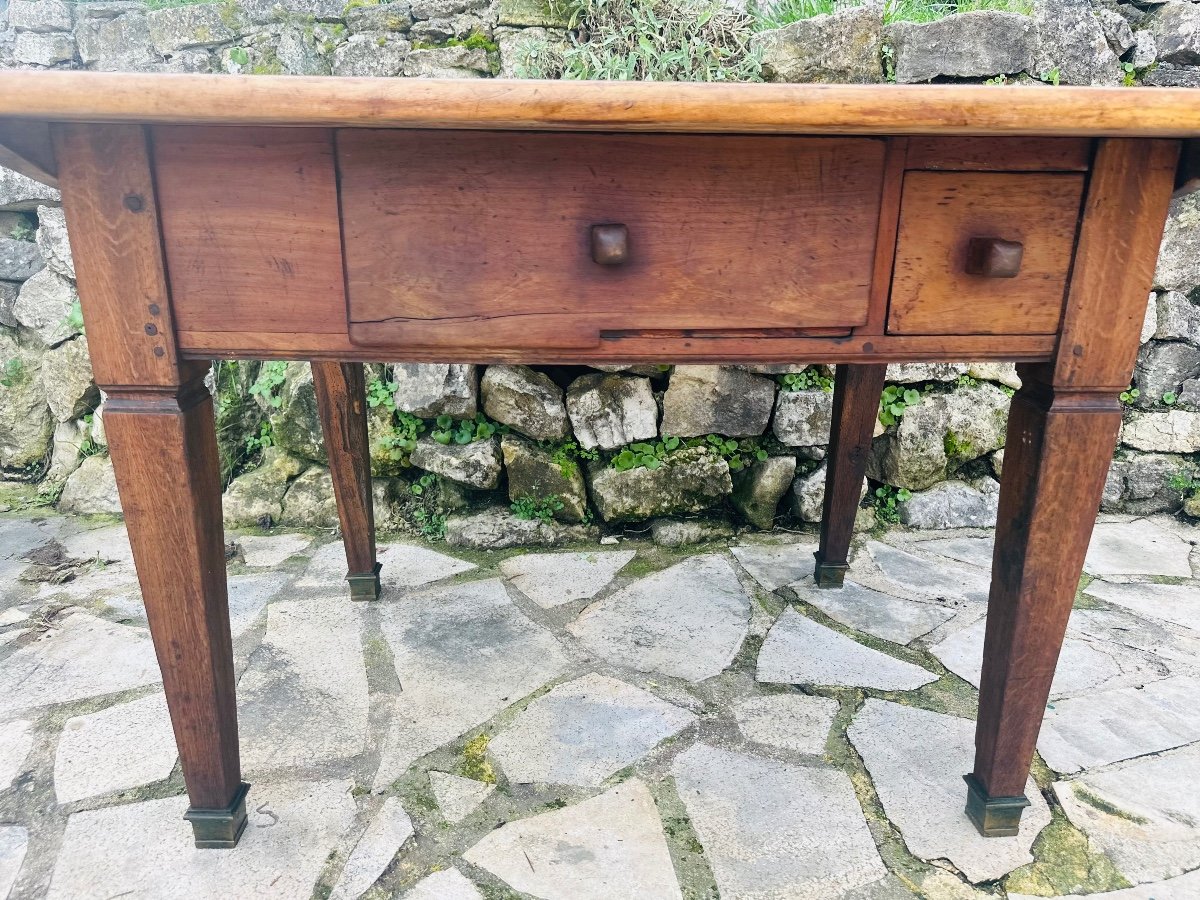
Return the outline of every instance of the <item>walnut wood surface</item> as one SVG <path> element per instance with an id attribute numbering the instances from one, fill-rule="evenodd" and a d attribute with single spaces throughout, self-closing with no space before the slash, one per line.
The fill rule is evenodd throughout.
<path id="1" fill-rule="evenodd" d="M 1183 141 L 1176 175 L 1174 197 L 1178 198 L 1194 192 L 1200 189 L 1200 140 L 1194 139 Z"/>
<path id="2" fill-rule="evenodd" d="M 1092 152 L 1092 141 L 1085 138 L 997 137 L 964 137 L 920 136 L 909 138 L 906 164 L 909 169 L 990 171 L 1085 171 L 1089 168 Z"/>
<path id="3" fill-rule="evenodd" d="M 1024 386 L 1014 398 L 1009 417 L 980 689 L 974 773 L 991 797 L 1009 797 L 1023 794 L 1053 677 L 1121 421 L 1121 407 L 1116 394 L 1100 392 L 1063 393 L 1047 383 L 1052 376 L 1049 366 L 1021 369 Z"/>
<path id="4" fill-rule="evenodd" d="M 850 545 L 872 443 L 872 438 L 886 373 L 886 364 L 850 364 L 838 366 L 836 371 L 831 431 L 826 455 L 827 467 L 819 549 L 817 553 L 818 569 L 843 569 L 848 563 Z M 816 581 L 823 583 L 820 570 Z"/>
<path id="5" fill-rule="evenodd" d="M 162 126 L 153 129 L 154 158 L 164 241 L 171 278 L 175 315 L 179 330 L 345 333 L 345 307 L 336 181 L 331 133 L 325 129 L 195 128 Z"/>
<path id="6" fill-rule="evenodd" d="M 197 809 L 219 809 L 228 805 L 241 783 L 234 673 L 227 596 L 219 466 L 212 399 L 203 384 L 204 368 L 179 388 L 151 396 L 117 390 L 105 402 L 105 425 L 123 510 L 191 804 Z"/>
<path id="7" fill-rule="evenodd" d="M 370 346 L 385 344 L 453 350 L 502 346 L 512 348 L 600 348 L 602 332 L 655 331 L 664 357 L 672 357 L 678 343 L 671 330 L 725 332 L 749 329 L 845 328 L 865 323 L 885 146 L 881 140 L 771 137 L 517 134 L 410 131 L 340 131 L 338 149 L 351 341 Z M 628 234 L 628 258 L 619 265 L 597 265 L 590 245 L 593 225 L 623 224 Z"/>
<path id="8" fill-rule="evenodd" d="M 886 332 L 888 309 L 901 207 L 901 203 L 909 138 L 893 137 L 888 140 L 876 235 L 875 252 L 869 295 L 868 320 L 865 325 L 855 330 L 856 335 L 882 335 Z"/>
<path id="9" fill-rule="evenodd" d="M 1200 105 L 1193 90 L 1180 88 L 1041 87 L 966 85 L 836 85 L 546 81 L 495 79 L 458 80 L 10 71 L 0 73 L 0 115 L 63 121 L 493 129 L 790 133 L 797 134 L 892 134 L 1200 137 Z"/>
<path id="10" fill-rule="evenodd" d="M 911 172 L 906 174 L 888 324 L 890 334 L 1054 334 L 1059 328 L 1085 178 L 1075 174 L 1026 174 Z M 1025 245 L 1020 270 L 1016 277 L 1000 279 L 968 274 L 968 248 L 972 238 L 999 238 Z"/>
<path id="11" fill-rule="evenodd" d="M 1053 382 L 1060 387 L 1096 387 L 1118 392 L 1128 386 L 1140 342 L 1140 332 L 1151 287 L 1180 149 L 1178 141 L 1101 140 L 1088 192 L 1063 324 Z"/>
<path id="12" fill-rule="evenodd" d="M 614 359 L 653 363 L 673 362 L 676 358 L 664 354 L 663 341 L 646 335 L 609 335 L 603 339 L 603 356 L 570 349 L 515 350 L 499 345 L 454 351 L 413 348 L 399 343 L 374 349 L 351 344 L 345 334 L 234 332 L 180 332 L 178 338 L 185 357 L 196 359 L 297 359 L 354 360 L 370 362 L 455 362 L 532 364 L 610 362 Z M 762 336 L 754 333 L 738 336 L 696 335 L 678 343 L 679 359 L 691 362 L 772 362 L 793 364 L 798 360 L 814 363 L 860 362 L 865 358 L 878 361 L 997 360 L 1033 362 L 1050 360 L 1057 344 L 1056 335 L 971 336 L 855 336 L 840 338 Z"/>
<path id="13" fill-rule="evenodd" d="M 376 549 L 365 396 L 365 377 L 362 363 L 314 362 L 311 367 L 329 467 L 332 478 L 350 575 L 364 575 L 375 571 Z"/>
<path id="14" fill-rule="evenodd" d="M 56 155 L 61 164 L 61 186 L 95 380 L 106 391 L 118 386 L 175 385 L 179 383 L 173 318 L 160 240 L 158 215 L 145 132 L 140 126 L 103 126 L 65 125 L 53 129 Z"/>
<path id="15" fill-rule="evenodd" d="M 993 798 L 1022 794 L 1122 417 L 1118 393 L 1129 382 L 1178 154 L 1178 142 L 1107 140 L 1100 142 L 1091 176 L 1062 336 L 1055 364 L 1021 369 L 1024 386 L 1014 399 L 1008 425 L 981 684 L 974 775 Z"/>
<path id="16" fill-rule="evenodd" d="M 216 445 L 202 359 L 226 356 L 312 359 L 351 569 L 373 565 L 361 360 L 579 362 L 592 360 L 847 363 L 839 373 L 822 552 L 843 559 L 883 370 L 887 361 L 1009 359 L 1028 362 L 1010 421 L 981 689 L 975 775 L 990 797 L 1021 794 L 1121 416 L 1115 393 L 1127 385 L 1179 151 L 1179 141 L 1103 139 L 1096 146 L 1073 271 L 1072 246 L 1084 178 L 1069 147 L 1048 171 L 981 172 L 978 147 L 924 147 L 909 140 L 589 136 L 342 133 L 341 140 L 376 150 L 370 166 L 348 155 L 341 206 L 354 259 L 349 266 L 351 304 L 370 283 L 399 286 L 406 303 L 427 315 L 493 314 L 471 291 L 518 283 L 495 294 L 510 314 L 531 297 L 538 313 L 567 320 L 559 331 L 493 328 L 432 347 L 393 336 L 376 348 L 350 344 L 331 135 L 327 130 L 155 128 L 153 161 L 139 125 L 62 125 L 52 130 L 97 380 L 110 394 L 106 415 L 115 470 L 192 804 L 205 810 L 226 807 L 240 784 Z M 389 116 L 481 127 L 602 128 L 784 131 L 819 120 L 813 131 L 914 132 L 935 127 L 1053 133 L 1189 133 L 1195 109 L 1170 91 L 964 88 L 759 90 L 757 86 L 475 84 L 216 79 L 124 76 L 0 73 L 0 115 L 13 113 L 12 87 L 27 88 L 25 115 L 42 102 L 70 117 L 86 100 L 46 94 L 46 86 L 112 84 L 113 93 L 89 96 L 91 116 L 258 116 L 258 120 L 387 124 Z M 627 205 L 596 222 L 630 224 L 630 263 L 636 263 L 642 227 L 663 226 L 658 278 L 689 285 L 665 305 L 659 280 L 624 290 L 624 315 L 595 328 L 593 303 L 612 300 L 574 278 L 548 307 L 537 252 L 557 251 L 545 228 L 585 219 L 566 201 L 574 196 L 624 199 Z M 955 248 L 980 235 L 1019 240 L 1025 245 L 1020 276 L 961 283 Z M 521 245 L 515 257 L 475 255 L 509 271 L 507 278 L 454 263 L 495 233 Z M 510 155 L 483 152 L 498 147 L 538 147 L 514 173 Z M 768 147 L 837 147 L 837 153 L 762 153 Z M 921 318 L 940 333 L 897 334 Z M 391 241 L 419 237 L 428 259 Z M 888 334 L 878 332 L 894 270 Z M 592 266 L 586 229 L 575 247 Z M 447 282 L 427 282 L 435 264 L 448 271 Z M 1059 335 L 1064 282 L 1073 276 Z M 563 160 L 588 162 L 564 177 Z M 675 314 L 668 331 L 652 316 Z M 418 288 L 437 304 L 419 307 Z M 704 330 L 714 317 L 726 332 Z"/>
<path id="17" fill-rule="evenodd" d="M 209 364 L 178 359 L 175 345 L 146 137 L 140 126 L 71 126 L 57 128 L 54 135 L 82 305 L 96 380 L 107 393 L 105 422 L 119 493 L 192 808 L 218 810 L 228 806 L 241 784 L 232 649 L 228 612 L 219 464 L 212 400 L 203 380 Z"/>

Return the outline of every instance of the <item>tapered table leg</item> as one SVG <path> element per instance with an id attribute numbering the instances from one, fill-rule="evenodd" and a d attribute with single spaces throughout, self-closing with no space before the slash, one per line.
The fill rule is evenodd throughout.
<path id="1" fill-rule="evenodd" d="M 193 379 L 176 388 L 111 390 L 105 406 L 105 422 L 122 506 L 190 800 L 186 818 L 192 822 L 197 847 L 234 847 L 246 823 L 245 799 L 248 786 L 241 781 L 233 662 L 227 596 L 219 466 L 212 401 L 199 370 Z"/>
<path id="2" fill-rule="evenodd" d="M 362 363 L 313 362 L 311 367 L 348 563 L 347 579 L 352 600 L 376 600 L 380 593 L 380 566 L 377 562 L 366 413 L 364 369 Z"/>
<path id="3" fill-rule="evenodd" d="M 1057 351 L 1051 364 L 1021 367 L 1023 387 L 1014 398 L 1009 419 L 981 678 L 974 770 L 968 780 L 967 814 L 985 836 L 1015 835 L 1026 800 L 1023 795 L 1055 669 L 1121 422 L 1119 394 L 1131 377 L 1179 152 L 1178 141 L 1108 139 L 1097 142 Z"/>
<path id="4" fill-rule="evenodd" d="M 827 454 L 827 470 L 819 549 L 816 554 L 815 580 L 819 587 L 841 587 L 848 565 L 848 555 L 882 390 L 886 369 L 884 364 L 846 364 L 836 368 L 831 434 Z"/>
<path id="5" fill-rule="evenodd" d="M 1047 368 L 1023 370 L 1024 386 L 1014 398 L 1009 419 L 982 670 L 974 772 L 968 777 L 968 815 L 982 833 L 989 836 L 1015 835 L 1026 800 L 1023 794 L 1063 638 L 1074 599 L 1121 420 L 1119 398 L 1111 392 L 1067 392 L 1051 387 Z"/>
<path id="6" fill-rule="evenodd" d="M 232 647 L 228 611 L 219 466 L 212 399 L 203 382 L 209 363 L 184 360 L 176 345 L 170 294 L 163 260 L 162 237 L 146 132 L 138 125 L 62 124 L 52 130 L 95 380 L 106 393 L 105 422 L 117 483 L 190 801 L 188 813 L 198 847 L 234 847 L 246 824 L 246 785 L 241 781 Z"/>

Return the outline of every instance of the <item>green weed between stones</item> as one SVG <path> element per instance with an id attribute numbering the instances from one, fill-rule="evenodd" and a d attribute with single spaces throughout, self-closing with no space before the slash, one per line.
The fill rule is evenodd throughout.
<path id="1" fill-rule="evenodd" d="M 792 392 L 806 390 L 819 389 L 827 393 L 832 393 L 834 389 L 834 379 L 821 367 L 810 366 L 797 373 L 786 373 L 777 377 L 777 382 L 783 391 Z"/>
<path id="2" fill-rule="evenodd" d="M 515 500 L 511 505 L 512 512 L 519 519 L 532 521 L 536 520 L 549 525 L 556 513 L 564 509 L 564 504 L 555 494 L 541 499 L 529 497 L 522 497 Z"/>

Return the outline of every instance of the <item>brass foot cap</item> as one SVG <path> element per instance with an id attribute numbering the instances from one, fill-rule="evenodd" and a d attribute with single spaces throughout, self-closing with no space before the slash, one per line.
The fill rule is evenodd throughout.
<path id="1" fill-rule="evenodd" d="M 245 801 L 250 784 L 242 782 L 227 807 L 219 809 L 189 807 L 183 818 L 192 824 L 196 848 L 203 849 L 229 849 L 236 846 L 246 826 L 247 818 Z"/>
<path id="2" fill-rule="evenodd" d="M 378 599 L 381 591 L 380 573 L 381 565 L 378 561 L 370 572 L 361 574 L 347 573 L 346 580 L 349 585 L 351 599 L 357 601 L 368 601 Z"/>
<path id="3" fill-rule="evenodd" d="M 849 567 L 847 563 L 830 563 L 823 560 L 818 551 L 814 556 L 816 560 L 814 575 L 816 585 L 821 588 L 841 588 L 844 584 L 845 575 Z"/>
<path id="4" fill-rule="evenodd" d="M 974 774 L 963 776 L 968 786 L 968 796 L 965 810 L 968 817 L 983 837 L 1000 837 L 1017 835 L 1023 810 L 1030 805 L 1030 801 L 1023 795 L 1007 797 L 989 797 L 986 791 Z"/>

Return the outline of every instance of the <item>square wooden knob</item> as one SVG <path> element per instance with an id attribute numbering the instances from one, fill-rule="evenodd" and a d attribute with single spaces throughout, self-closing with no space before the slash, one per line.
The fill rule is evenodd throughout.
<path id="1" fill-rule="evenodd" d="M 601 224 L 591 226 L 591 250 L 593 261 L 601 265 L 611 266 L 620 265 L 626 262 L 628 258 L 628 228 L 622 224 Z"/>
<path id="2" fill-rule="evenodd" d="M 1023 243 L 990 237 L 988 238 L 971 238 L 968 245 L 966 272 L 970 274 L 996 278 L 1012 278 L 1019 274 L 1023 253 Z"/>

